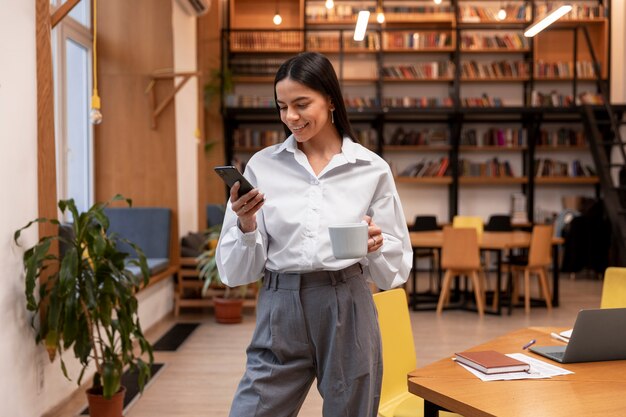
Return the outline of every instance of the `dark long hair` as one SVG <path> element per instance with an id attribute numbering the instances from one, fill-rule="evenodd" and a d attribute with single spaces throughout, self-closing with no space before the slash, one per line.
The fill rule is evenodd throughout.
<path id="1" fill-rule="evenodd" d="M 350 137 L 354 142 L 357 142 L 356 137 L 349 122 L 345 105 L 336 73 L 330 61 L 322 54 L 315 52 L 304 52 L 293 57 L 284 62 L 279 68 L 276 74 L 274 82 L 274 94 L 275 102 L 277 102 L 276 89 L 276 84 L 285 78 L 289 78 L 306 86 L 330 98 L 334 108 L 334 125 L 341 137 L 346 136 Z M 283 122 L 283 127 L 287 136 L 292 133 Z M 279 115 L 280 111 L 278 104 L 276 104 Z"/>

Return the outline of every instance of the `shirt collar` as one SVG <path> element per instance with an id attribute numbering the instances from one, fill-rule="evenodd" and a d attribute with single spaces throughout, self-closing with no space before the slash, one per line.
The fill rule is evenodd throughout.
<path id="1" fill-rule="evenodd" d="M 357 159 L 367 161 L 372 161 L 372 157 L 365 148 L 352 141 L 348 136 L 343 136 L 342 153 L 349 163 L 354 163 Z M 276 155 L 283 151 L 294 153 L 297 148 L 297 143 L 292 133 L 272 154 Z"/>

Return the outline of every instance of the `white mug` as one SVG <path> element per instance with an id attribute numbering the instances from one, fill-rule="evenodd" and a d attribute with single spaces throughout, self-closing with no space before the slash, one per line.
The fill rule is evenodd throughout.
<path id="1" fill-rule="evenodd" d="M 338 224 L 329 226 L 329 232 L 333 254 L 338 259 L 348 259 L 361 258 L 367 255 L 368 233 L 368 225 L 364 222 L 354 223 Z"/>

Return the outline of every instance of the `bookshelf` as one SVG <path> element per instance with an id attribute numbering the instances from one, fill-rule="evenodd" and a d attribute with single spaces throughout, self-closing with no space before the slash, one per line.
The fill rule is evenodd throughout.
<path id="1" fill-rule="evenodd" d="M 589 196 L 598 195 L 598 180 L 585 166 L 592 165 L 576 105 L 597 100 L 596 74 L 609 85 L 609 23 L 607 2 L 575 0 L 573 13 L 533 39 L 524 38 L 523 31 L 536 17 L 548 11 L 546 2 L 535 0 L 444 0 L 440 6 L 425 0 L 384 0 L 385 24 L 376 23 L 376 0 L 336 0 L 334 9 L 326 9 L 324 0 L 281 0 L 271 4 L 256 0 L 229 0 L 228 27 L 224 32 L 223 62 L 232 70 L 236 90 L 224 103 L 223 118 L 225 126 L 227 160 L 245 160 L 260 148 L 284 136 L 273 103 L 272 81 L 277 67 L 288 57 L 302 51 L 318 51 L 328 56 L 338 72 L 350 117 L 361 142 L 390 162 L 407 211 L 435 211 L 443 218 L 477 211 L 477 200 L 494 199 L 505 203 L 489 210 L 509 212 L 511 193 L 526 193 L 528 217 L 532 220 L 536 201 L 551 200 L 547 208 L 560 206 L 560 196 L 575 192 Z M 366 39 L 361 43 L 351 40 L 358 10 L 369 9 L 371 13 Z M 569 166 L 567 175 L 533 175 L 539 165 Z M 278 30 L 271 21 L 277 5 L 284 20 Z M 584 29 L 592 43 L 599 66 L 594 68 Z M 413 201 L 432 200 L 427 194 L 439 200 L 426 209 Z M 576 142 L 562 130 L 574 123 Z M 575 162 L 588 175 L 573 175 Z M 506 9 L 506 19 L 497 18 L 501 5 Z M 468 131 L 481 139 L 467 142 Z M 423 165 L 411 176 L 411 165 Z M 496 138 L 495 143 L 483 140 L 487 136 Z"/>

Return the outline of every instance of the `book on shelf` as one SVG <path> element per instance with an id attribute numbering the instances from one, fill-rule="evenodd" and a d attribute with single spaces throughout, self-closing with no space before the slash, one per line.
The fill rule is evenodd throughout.
<path id="1" fill-rule="evenodd" d="M 527 371 L 531 368 L 529 364 L 513 358 L 496 351 L 490 350 L 485 351 L 468 351 L 455 353 L 455 360 L 458 362 L 478 370 L 486 374 L 492 374 L 514 372 L 522 372 Z"/>

